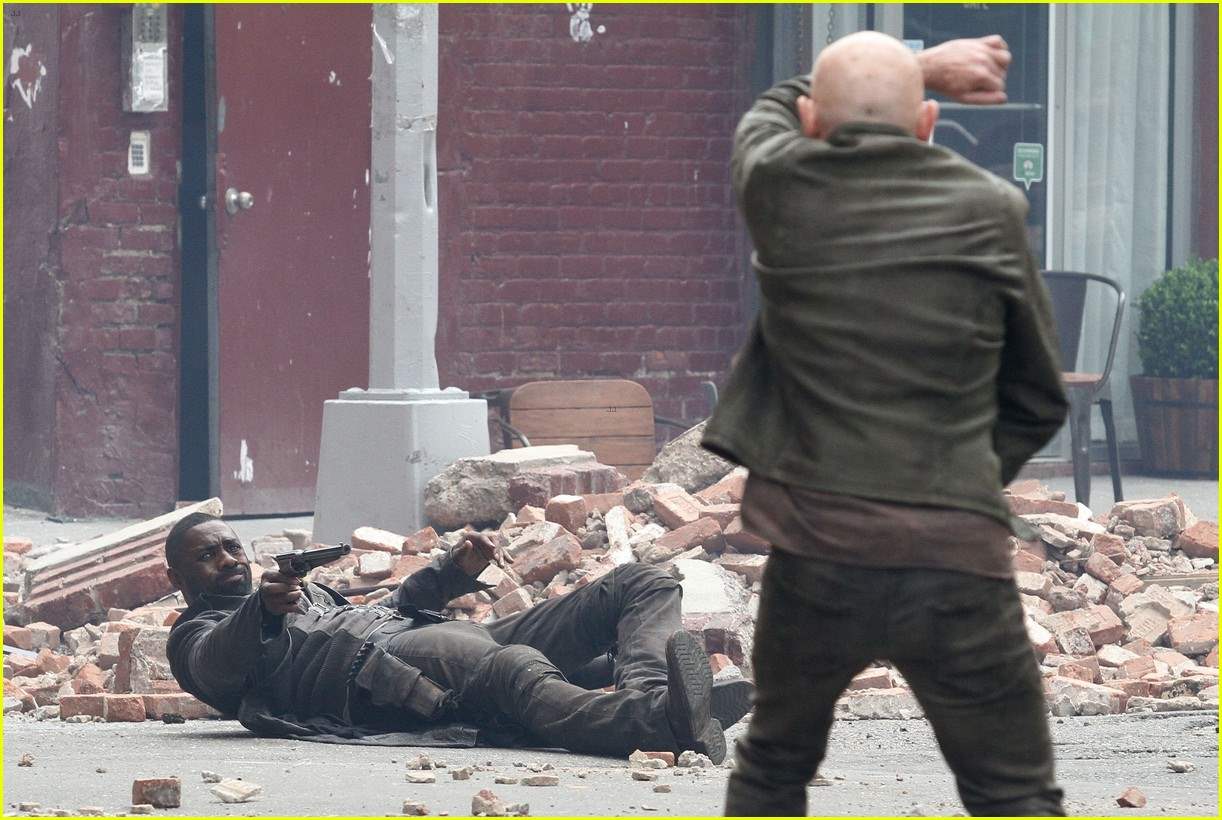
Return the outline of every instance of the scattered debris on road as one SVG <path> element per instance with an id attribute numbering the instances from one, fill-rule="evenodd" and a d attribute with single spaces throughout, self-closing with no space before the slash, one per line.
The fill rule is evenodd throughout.
<path id="1" fill-rule="evenodd" d="M 1142 808 L 1146 806 L 1147 800 L 1144 794 L 1138 789 L 1134 787 L 1128 787 L 1117 797 L 1116 801 L 1117 805 L 1126 808 Z"/>

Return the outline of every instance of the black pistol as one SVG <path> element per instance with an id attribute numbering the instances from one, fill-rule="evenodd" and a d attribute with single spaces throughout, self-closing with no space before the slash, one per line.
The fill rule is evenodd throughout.
<path id="1" fill-rule="evenodd" d="M 330 563 L 351 552 L 351 545 L 342 543 L 335 546 L 304 550 L 293 550 L 289 552 L 272 555 L 281 573 L 301 578 L 308 574 L 314 568 Z"/>

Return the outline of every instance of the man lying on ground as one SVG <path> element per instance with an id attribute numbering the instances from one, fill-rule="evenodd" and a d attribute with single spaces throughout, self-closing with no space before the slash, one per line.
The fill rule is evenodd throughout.
<path id="1" fill-rule="evenodd" d="M 681 588 L 675 579 L 656 567 L 627 563 L 579 590 L 485 625 L 435 616 L 454 597 L 487 587 L 475 580 L 498 550 L 487 537 L 474 532 L 444 557 L 405 579 L 390 599 L 391 606 L 353 604 L 328 587 L 274 571 L 264 572 L 258 590 L 253 591 L 249 561 L 239 539 L 222 519 L 195 512 L 174 525 L 166 540 L 167 574 L 189 606 L 171 630 L 167 652 L 173 674 L 183 689 L 261 735 L 424 745 L 546 745 L 595 754 L 626 755 L 636 749 L 702 752 L 718 763 L 726 755 L 723 728 L 737 722 L 750 707 L 750 682 L 713 683 L 707 657 L 699 642 L 681 628 Z M 570 681 L 597 687 L 614 684 L 614 692 L 593 691 Z"/>

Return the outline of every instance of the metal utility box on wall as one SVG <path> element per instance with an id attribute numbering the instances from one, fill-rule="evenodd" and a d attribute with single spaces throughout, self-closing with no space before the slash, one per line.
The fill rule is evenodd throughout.
<path id="1" fill-rule="evenodd" d="M 130 15 L 123 15 L 121 62 L 123 69 L 123 110 L 131 112 L 155 112 L 168 110 L 167 80 L 168 74 L 167 14 L 164 4 L 133 4 Z"/>

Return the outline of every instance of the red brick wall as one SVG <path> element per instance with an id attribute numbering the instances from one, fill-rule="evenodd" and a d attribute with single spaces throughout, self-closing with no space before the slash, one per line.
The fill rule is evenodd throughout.
<path id="1" fill-rule="evenodd" d="M 5 129 L 4 138 L 4 364 L 4 478 L 7 503 L 49 507 L 54 450 L 52 437 L 56 362 L 54 346 L 58 311 L 56 227 L 57 211 L 57 157 L 55 136 L 58 128 L 59 14 L 58 6 L 4 6 L 4 40 L 10 50 L 30 48 L 30 54 L 19 58 L 16 76 L 6 71 L 4 90 Z M 27 91 L 28 103 L 14 84 L 18 82 Z"/>
<path id="2" fill-rule="evenodd" d="M 56 461 L 53 482 L 55 509 L 72 514 L 139 515 L 171 509 L 177 494 L 177 318 L 179 267 L 177 244 L 177 162 L 181 144 L 179 10 L 170 6 L 170 111 L 154 113 L 125 113 L 122 109 L 120 66 L 121 17 L 131 6 L 65 5 L 60 10 L 62 61 L 60 78 L 58 285 L 60 295 L 55 406 Z M 131 130 L 151 131 L 152 173 L 146 177 L 129 177 L 125 159 Z"/>
<path id="3" fill-rule="evenodd" d="M 752 40 L 746 8 L 735 6 L 593 6 L 590 23 L 605 30 L 582 44 L 570 38 L 570 15 L 562 3 L 543 6 L 443 6 L 440 11 L 439 129 L 441 304 L 437 349 L 442 382 L 472 389 L 511 386 L 536 378 L 629 377 L 646 385 L 660 414 L 700 419 L 707 410 L 698 382 L 722 377 L 743 333 L 746 273 L 745 251 L 728 181 L 732 131 L 746 104 Z"/>

